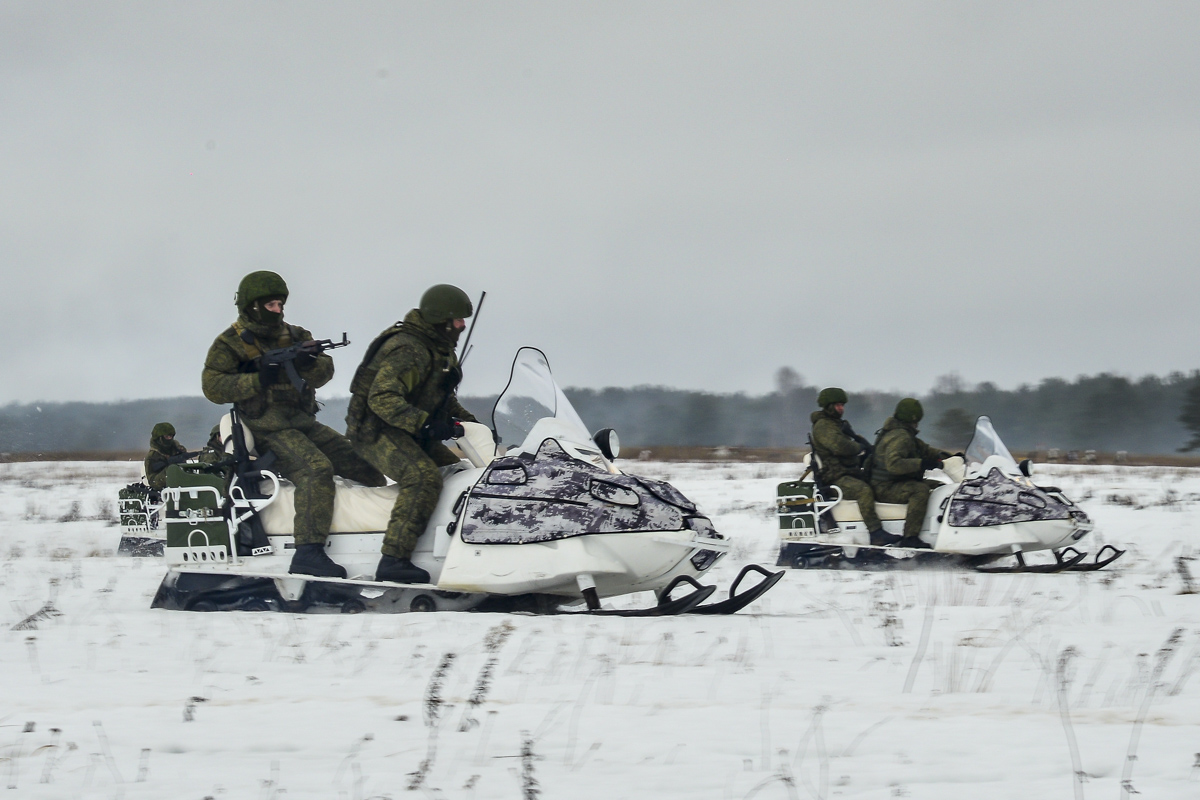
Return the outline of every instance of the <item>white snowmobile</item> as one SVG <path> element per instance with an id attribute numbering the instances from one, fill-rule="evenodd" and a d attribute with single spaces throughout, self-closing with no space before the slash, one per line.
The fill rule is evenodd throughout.
<path id="1" fill-rule="evenodd" d="M 161 557 L 165 550 L 165 537 L 161 524 L 162 511 L 165 504 L 161 497 L 146 484 L 144 475 L 141 482 L 129 485 L 118 491 L 118 514 L 121 531 L 121 538 L 117 549 L 118 554 L 139 557 Z"/>
<path id="2" fill-rule="evenodd" d="M 288 574 L 293 544 L 294 488 L 270 470 L 270 455 L 257 456 L 249 430 L 230 415 L 222 423 L 222 439 L 228 439 L 239 464 L 230 482 L 181 466 L 168 468 L 165 517 L 168 570 L 152 606 L 188 610 L 315 610 L 339 607 L 342 611 L 525 610 L 550 614 L 573 606 L 588 613 L 652 616 L 683 613 L 731 614 L 753 602 L 783 577 L 752 564 L 741 570 L 725 601 L 701 605 L 716 590 L 696 580 L 728 551 L 729 544 L 690 500 L 669 484 L 625 474 L 614 465 L 620 443 L 611 428 L 592 436 L 552 377 L 543 352 L 523 347 L 514 360 L 510 381 L 493 408 L 493 429 L 477 423 L 462 423 L 466 434 L 453 442 L 463 461 L 443 470 L 444 485 L 438 505 L 411 558 L 432 577 L 429 585 L 397 584 L 373 580 L 384 532 L 397 492 L 396 486 L 372 488 L 337 479 L 333 525 L 325 551 L 352 576 L 342 579 Z M 656 592 L 658 604 L 635 610 L 601 610 L 600 599 L 642 591 Z M 756 586 L 738 593 L 738 586 L 751 572 L 762 575 Z M 683 584 L 687 594 L 673 597 Z"/>
<path id="3" fill-rule="evenodd" d="M 839 487 L 820 485 L 807 455 L 805 475 L 801 480 L 778 485 L 777 510 L 782 544 L 776 565 L 796 568 L 919 565 L 955 561 L 983 572 L 1044 572 L 1099 570 L 1125 553 L 1106 544 L 1090 563 L 1076 546 L 1094 527 L 1088 516 L 1057 487 L 1034 485 L 1029 460 L 1017 463 L 996 433 L 987 415 L 977 419 L 975 434 L 964 455 L 947 458 L 941 471 L 946 482 L 932 490 L 919 537 L 930 549 L 872 546 L 856 501 L 843 498 Z M 906 505 L 875 503 L 886 533 L 901 535 L 905 519 Z M 1025 553 L 1049 550 L 1054 556 L 1054 563 L 1026 563 Z"/>

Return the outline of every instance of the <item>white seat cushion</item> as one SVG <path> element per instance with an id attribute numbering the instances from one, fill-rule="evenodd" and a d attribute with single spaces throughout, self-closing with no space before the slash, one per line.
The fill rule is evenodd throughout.
<path id="1" fill-rule="evenodd" d="M 853 500 L 843 500 L 832 508 L 833 519 L 840 522 L 863 521 L 857 502 Z M 904 520 L 906 515 L 906 505 L 902 504 L 877 503 L 875 504 L 876 512 L 881 520 Z"/>
<path id="2" fill-rule="evenodd" d="M 398 494 L 398 486 L 394 484 L 382 487 L 365 487 L 335 476 L 335 498 L 331 533 L 353 533 L 378 532 L 386 529 L 387 523 Z M 292 535 L 294 531 L 295 504 L 294 499 L 295 486 L 289 482 L 281 480 L 280 496 L 260 513 L 266 532 L 271 535 Z M 264 481 L 263 489 L 269 491 L 270 483 Z"/>

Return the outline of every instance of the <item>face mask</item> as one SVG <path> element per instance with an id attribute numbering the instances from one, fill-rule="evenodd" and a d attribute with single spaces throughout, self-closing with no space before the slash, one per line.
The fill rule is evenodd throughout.
<path id="1" fill-rule="evenodd" d="M 284 315 L 283 312 L 275 312 L 265 309 L 257 301 L 249 310 L 251 317 L 257 321 L 269 327 L 276 327 L 281 323 Z"/>

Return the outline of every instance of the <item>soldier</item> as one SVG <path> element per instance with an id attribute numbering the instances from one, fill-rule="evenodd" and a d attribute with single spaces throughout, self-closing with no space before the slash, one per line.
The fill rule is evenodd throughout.
<path id="1" fill-rule="evenodd" d="M 202 375 L 203 394 L 215 404 L 233 403 L 240 416 L 253 433 L 259 453 L 269 450 L 276 455 L 276 470 L 295 484 L 294 553 L 289 573 L 345 578 L 346 570 L 329 558 L 324 548 L 332 520 L 335 490 L 333 476 L 337 474 L 371 487 L 385 484 L 383 476 L 356 454 L 348 439 L 316 420 L 315 388 L 327 384 L 334 374 L 333 358 L 323 352 L 297 356 L 295 366 L 305 384 L 302 390 L 293 385 L 279 364 L 260 365 L 259 356 L 268 351 L 314 340 L 308 330 L 284 322 L 284 306 L 289 294 L 285 281 L 274 272 L 260 271 L 245 275 L 239 286 L 235 301 L 239 314 L 236 321 L 216 338 L 207 355 Z"/>
<path id="2" fill-rule="evenodd" d="M 165 472 L 169 465 L 182 463 L 191 455 L 182 444 L 174 440 L 175 428 L 169 422 L 160 422 L 153 427 L 149 450 L 144 461 L 144 469 L 147 483 L 154 491 L 160 491 L 165 488 L 166 480 Z"/>
<path id="3" fill-rule="evenodd" d="M 917 425 L 923 416 L 923 409 L 919 401 L 913 398 L 903 398 L 897 405 L 893 416 L 887 419 L 876 442 L 872 464 L 871 479 L 876 501 L 890 503 L 907 504 L 904 534 L 898 545 L 904 547 L 928 549 L 930 546 L 918 537 L 924 518 L 931 489 L 941 485 L 938 481 L 922 481 L 925 471 L 942 467 L 942 461 L 949 453 L 930 446 L 917 437 Z"/>
<path id="4" fill-rule="evenodd" d="M 462 377 L 454 348 L 474 309 L 468 296 L 458 287 L 443 284 L 431 287 L 421 298 L 419 308 L 410 310 L 403 320 L 386 329 L 370 345 L 352 381 L 346 432 L 360 455 L 399 485 L 399 492 L 388 523 L 375 579 L 401 583 L 425 583 L 431 579 L 427 572 L 411 563 L 410 557 L 435 508 L 443 484 L 439 468 L 459 461 L 441 442 L 452 437 L 459 421 L 476 421 L 475 417 L 458 403 L 455 391 Z"/>
<path id="5" fill-rule="evenodd" d="M 225 460 L 228 456 L 225 451 L 220 435 L 220 424 L 213 426 L 210 432 L 210 437 L 201 451 L 197 459 L 200 463 L 211 464 L 216 464 Z"/>
<path id="6" fill-rule="evenodd" d="M 841 490 L 844 498 L 856 500 L 864 522 L 869 532 L 871 545 L 880 546 L 895 544 L 901 538 L 885 532 L 875 509 L 875 496 L 860 465 L 860 459 L 870 454 L 870 444 L 866 439 L 856 433 L 843 417 L 845 405 L 849 400 L 844 390 L 830 386 L 819 393 L 817 401 L 821 409 L 810 416 L 813 424 L 811 439 L 814 452 L 819 457 L 820 465 L 816 473 L 817 480 L 824 485 L 837 485 Z"/>

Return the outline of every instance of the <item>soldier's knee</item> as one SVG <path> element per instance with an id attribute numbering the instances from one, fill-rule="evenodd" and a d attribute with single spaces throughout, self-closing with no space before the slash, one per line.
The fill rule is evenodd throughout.
<path id="1" fill-rule="evenodd" d="M 433 492 L 440 493 L 443 485 L 443 481 L 440 470 L 431 462 L 427 464 L 421 464 L 419 471 L 420 479 L 422 486 Z"/>

